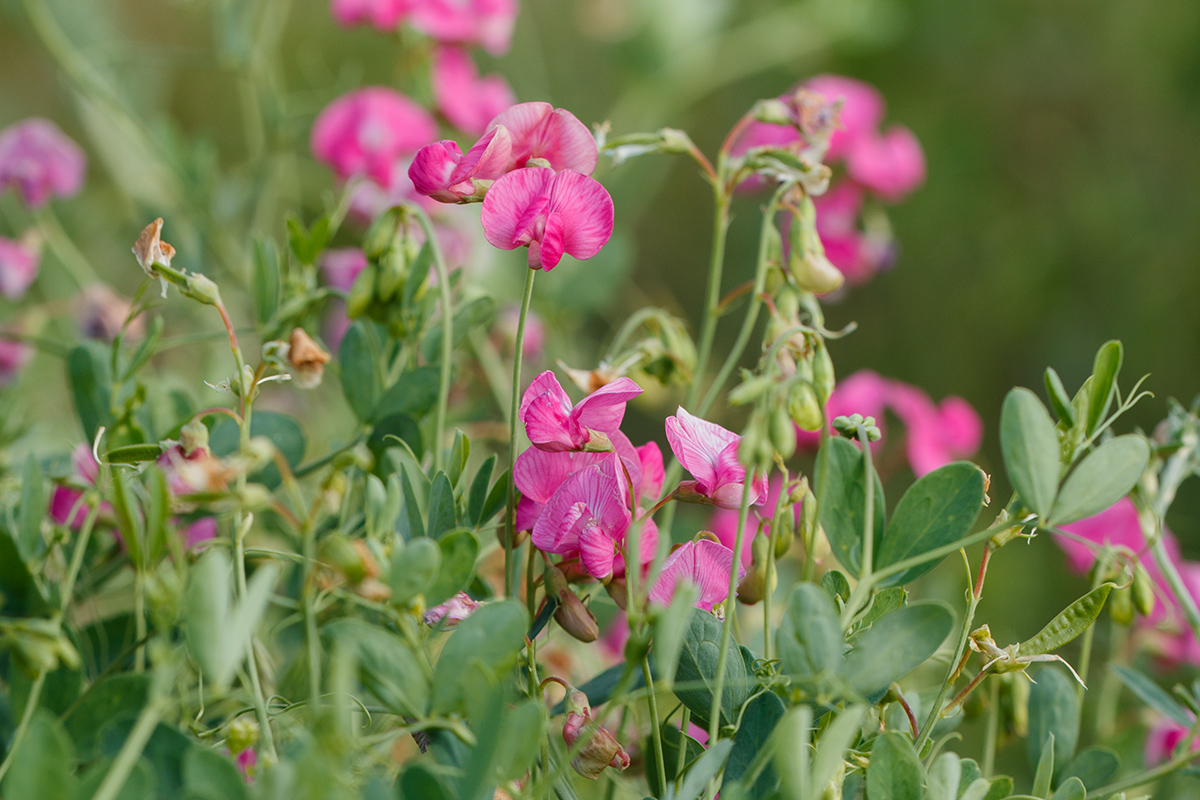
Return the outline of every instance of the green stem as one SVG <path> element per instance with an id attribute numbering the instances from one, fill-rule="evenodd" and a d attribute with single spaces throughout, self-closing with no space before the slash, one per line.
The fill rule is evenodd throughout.
<path id="1" fill-rule="evenodd" d="M 679 746 L 677 752 L 676 770 L 675 773 L 677 776 L 682 774 L 686 764 L 687 751 L 686 738 L 691 719 L 691 710 L 685 705 L 682 711 L 680 726 L 680 733 Z"/>
<path id="2" fill-rule="evenodd" d="M 1000 717 L 999 700 L 999 681 L 992 681 L 990 687 L 988 716 L 986 721 L 983 761 L 981 767 L 982 776 L 990 778 L 993 774 L 995 758 L 997 749 Z"/>
<path id="3" fill-rule="evenodd" d="M 869 438 L 864 427 L 860 427 L 858 431 L 858 438 L 862 446 L 864 470 L 865 515 L 863 526 L 863 550 L 861 572 L 864 580 L 869 578 L 873 570 L 875 477 Z"/>
<path id="4" fill-rule="evenodd" d="M 124 785 L 127 778 L 139 759 L 154 731 L 166 710 L 165 698 L 157 695 L 141 711 L 133 728 L 101 784 L 91 800 L 114 800 Z"/>
<path id="5" fill-rule="evenodd" d="M 751 494 L 750 488 L 754 479 L 754 469 L 747 469 L 739 512 L 727 596 L 725 602 L 725 615 L 714 683 L 714 691 L 709 724 L 709 746 L 715 745 L 718 739 L 728 652 L 731 645 L 733 618 L 736 614 L 736 597 L 738 573 L 737 567 L 739 563 L 749 511 Z"/>
<path id="6" fill-rule="evenodd" d="M 641 662 L 642 671 L 648 690 L 647 696 L 651 727 L 651 734 L 660 784 L 655 790 L 659 795 L 665 791 L 666 779 L 664 754 L 656 696 L 652 675 L 647 654 L 643 656 Z"/>
<path id="7" fill-rule="evenodd" d="M 438 278 L 442 311 L 442 328 L 440 379 L 434 443 L 434 456 L 435 472 L 442 469 L 444 457 L 443 448 L 448 401 L 451 380 L 453 345 L 453 313 L 451 291 L 448 271 L 443 254 L 431 221 L 425 211 L 414 204 L 410 206 L 425 235 L 427 244 L 431 249 Z"/>
<path id="8" fill-rule="evenodd" d="M 316 531 L 315 521 L 310 516 L 306 521 L 303 533 L 303 549 L 305 566 L 302 590 L 307 655 L 309 671 L 309 682 L 310 700 L 315 710 L 320 704 L 321 670 L 321 648 L 313 596 L 316 586 L 315 563 Z"/>
<path id="9" fill-rule="evenodd" d="M 135 628 L 135 636 L 138 641 L 144 640 L 147 635 L 145 609 L 145 591 L 144 576 L 140 567 L 135 574 L 134 610 Z M 134 672 L 141 673 L 145 668 L 145 648 L 139 648 L 135 654 Z"/>
<path id="10" fill-rule="evenodd" d="M 505 596 L 511 597 L 513 593 L 514 578 L 512 569 L 513 563 L 513 545 L 515 537 L 515 487 L 513 479 L 513 472 L 516 456 L 518 433 L 518 412 L 521 389 L 521 374 L 523 342 L 527 317 L 531 301 L 536 270 L 530 268 L 527 272 L 515 343 L 513 377 L 509 421 L 510 433 L 509 448 L 507 497 L 505 531 Z"/>
<path id="11" fill-rule="evenodd" d="M 63 228 L 48 204 L 47 206 L 37 212 L 36 217 L 40 230 L 50 247 L 78 287 L 82 289 L 90 284 L 99 282 L 99 278 L 86 258 L 78 249 Z"/>
<path id="12" fill-rule="evenodd" d="M 709 278 L 705 306 L 705 311 L 693 382 L 686 397 L 686 405 L 694 409 L 699 398 L 704 375 L 711 353 L 720 307 L 720 289 L 722 280 L 726 238 L 730 220 L 729 215 L 730 199 L 719 184 L 714 185 L 715 204 L 712 249 L 710 257 Z"/>

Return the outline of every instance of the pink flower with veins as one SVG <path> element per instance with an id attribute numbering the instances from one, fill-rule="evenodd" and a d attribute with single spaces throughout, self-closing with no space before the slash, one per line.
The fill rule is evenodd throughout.
<path id="1" fill-rule="evenodd" d="M 925 181 L 926 167 L 924 154 L 919 142 L 909 129 L 896 125 L 885 134 L 863 138 L 854 142 L 847 156 L 847 172 L 852 179 L 890 201 L 895 202 L 921 185 Z"/>
<path id="2" fill-rule="evenodd" d="M 0 389 L 12 381 L 20 370 L 28 361 L 32 355 L 32 349 L 20 342 L 0 338 Z"/>
<path id="3" fill-rule="evenodd" d="M 806 81 L 802 86 L 824 96 L 828 101 L 841 104 L 839 123 L 832 136 L 826 156 L 826 162 L 834 161 L 847 155 L 855 143 L 864 138 L 874 135 L 884 116 L 885 103 L 879 91 L 865 82 L 838 75 L 823 74 Z"/>
<path id="4" fill-rule="evenodd" d="M 621 378 L 590 394 L 573 407 L 567 394 L 551 370 L 547 370 L 532 381 L 524 394 L 519 411 L 519 416 L 533 445 L 541 450 L 558 451 L 593 449 L 609 450 L 605 443 L 608 435 L 619 429 L 628 402 L 642 393 L 642 388 L 629 378 Z M 594 434 L 606 434 L 605 440 L 598 440 Z"/>
<path id="5" fill-rule="evenodd" d="M 0 293 L 12 301 L 21 299 L 37 276 L 40 263 L 40 246 L 34 241 L 24 237 L 19 241 L 0 236 Z"/>
<path id="6" fill-rule="evenodd" d="M 528 102 L 514 105 L 497 115 L 487 126 L 489 130 L 499 127 L 505 127 L 511 135 L 512 151 L 506 171 L 526 167 L 530 159 L 542 159 L 556 172 L 570 170 L 590 177 L 598 162 L 598 150 L 594 136 L 582 122 L 567 110 L 554 108 L 551 104 L 543 102 Z"/>
<path id="7" fill-rule="evenodd" d="M 741 437 L 720 426 L 689 414 L 684 408 L 678 407 L 676 415 L 665 420 L 667 438 L 672 451 L 683 467 L 691 473 L 695 480 L 682 482 L 676 491 L 678 499 L 697 502 L 706 502 L 725 508 L 740 508 L 745 480 L 745 468 L 738 459 L 738 447 Z M 750 505 L 761 505 L 766 502 L 768 486 L 766 477 L 758 477 L 750 486 Z"/>
<path id="8" fill-rule="evenodd" d="M 680 584 L 686 580 L 699 590 L 694 607 L 711 612 L 727 599 L 733 562 L 733 551 L 724 545 L 706 538 L 687 542 L 669 555 L 664 563 L 660 575 L 649 592 L 650 603 L 663 607 L 669 605 Z M 745 568 L 739 564 L 738 580 L 745 576 Z"/>
<path id="9" fill-rule="evenodd" d="M 82 150 L 51 121 L 40 118 L 30 118 L 14 124 L 0 132 L 0 193 L 9 186 L 15 187 L 27 206 L 36 209 L 44 206 L 51 196 L 68 198 L 78 193 L 83 185 L 87 161 Z"/>
<path id="10" fill-rule="evenodd" d="M 511 135 L 505 127 L 489 129 L 464 156 L 458 144 L 450 140 L 443 140 L 421 147 L 408 170 L 408 175 L 417 193 L 444 203 L 468 202 L 478 197 L 481 187 L 476 186 L 476 181 L 494 181 L 507 171 L 512 149 Z"/>
<path id="11" fill-rule="evenodd" d="M 510 47 L 513 28 L 518 9 L 516 0 L 415 0 L 412 10 L 411 22 L 414 28 L 441 42 L 480 45 L 493 55 L 503 55 Z"/>
<path id="12" fill-rule="evenodd" d="M 368 87 L 345 94 L 331 103 L 319 114 L 312 131 L 311 146 L 315 157 L 330 167 L 343 181 L 359 174 L 367 176 L 383 187 L 392 187 L 398 159 L 413 152 L 433 139 L 437 132 L 436 124 L 427 111 L 404 95 L 384 87 Z"/>
<path id="13" fill-rule="evenodd" d="M 508 250 L 528 246 L 528 264 L 530 268 L 550 270 L 558 264 L 565 253 L 583 261 L 597 254 L 611 236 L 614 223 L 614 212 L 612 199 L 602 185 L 583 174 L 569 170 L 556 174 L 551 168 L 517 169 L 505 175 L 493 184 L 484 198 L 481 219 L 486 239 L 495 247 Z"/>
<path id="14" fill-rule="evenodd" d="M 1170 759 L 1176 750 L 1186 739 L 1189 733 L 1189 729 L 1170 718 L 1163 716 L 1148 732 L 1144 747 L 1144 766 L 1150 769 Z M 1200 749 L 1200 739 L 1192 743 L 1190 751 L 1195 752 Z"/>
<path id="15" fill-rule="evenodd" d="M 531 542 L 544 552 L 578 557 L 585 571 L 601 580 L 613 574 L 616 555 L 631 521 L 627 490 L 617 455 L 612 452 L 600 463 L 583 468 L 569 477 L 552 496 L 532 529 Z"/>
<path id="16" fill-rule="evenodd" d="M 462 131 L 476 135 L 483 134 L 492 119 L 515 103 L 515 95 L 506 80 L 498 74 L 491 74 L 481 79 L 474 63 L 463 47 L 443 46 L 436 49 L 432 69 L 432 81 L 434 97 L 438 107 L 448 120 Z"/>
<path id="17" fill-rule="evenodd" d="M 636 448 L 641 468 L 641 479 L 638 483 L 638 494 L 640 498 L 644 498 L 654 501 L 661 492 L 665 474 L 664 463 L 662 453 L 657 443 L 649 442 Z"/>
<path id="18" fill-rule="evenodd" d="M 382 31 L 394 31 L 412 6 L 414 0 L 331 0 L 331 12 L 336 21 L 342 26 L 347 27 L 359 24 L 370 24 Z"/>

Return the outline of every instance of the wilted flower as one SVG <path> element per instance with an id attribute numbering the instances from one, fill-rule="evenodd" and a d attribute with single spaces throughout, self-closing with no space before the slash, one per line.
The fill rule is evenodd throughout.
<path id="1" fill-rule="evenodd" d="M 383 31 L 390 31 L 396 28 L 409 10 L 413 0 L 331 0 L 331 13 L 340 25 L 347 26 L 359 24 L 369 24 Z"/>
<path id="2" fill-rule="evenodd" d="M 319 115 L 312 129 L 311 146 L 315 157 L 330 167 L 342 181 L 357 175 L 367 176 L 382 187 L 392 186 L 397 160 L 413 152 L 436 137 L 437 130 L 435 122 L 425 109 L 400 93 L 384 87 L 368 87 L 348 93 L 330 103 Z"/>
<path id="3" fill-rule="evenodd" d="M 727 599 L 733 562 L 733 551 L 721 543 L 702 537 L 697 541 L 690 541 L 677 548 L 667 558 L 657 579 L 649 593 L 651 603 L 665 607 L 669 604 L 681 582 L 687 581 L 697 588 L 696 608 L 711 612 Z M 738 579 L 745 575 L 745 567 L 738 564 Z"/>
<path id="4" fill-rule="evenodd" d="M 0 192 L 11 185 L 15 188 L 28 206 L 35 209 L 44 206 L 51 196 L 66 198 L 75 195 L 82 187 L 86 165 L 84 152 L 51 121 L 39 118 L 31 118 L 12 125 L 0 132 Z"/>
<path id="5" fill-rule="evenodd" d="M 304 389 L 314 388 L 320 385 L 324 372 L 324 366 L 332 357 L 306 333 L 303 328 L 295 327 L 289 338 L 287 359 L 293 371 L 293 380 L 298 387 Z"/>
<path id="6" fill-rule="evenodd" d="M 481 219 L 486 238 L 493 246 L 507 250 L 528 246 L 528 264 L 530 268 L 550 270 L 558 264 L 565 253 L 582 260 L 595 256 L 611 236 L 614 222 L 614 211 L 611 197 L 601 184 L 582 174 L 568 169 L 556 174 L 551 168 L 517 169 L 505 175 L 493 184 L 484 198 Z"/>
<path id="7" fill-rule="evenodd" d="M 563 729 L 563 739 L 569 749 L 583 736 L 586 743 L 572 762 L 572 767 L 582 776 L 595 780 L 609 766 L 623 771 L 630 765 L 630 758 L 609 731 L 597 725 L 592 726 L 592 718 L 587 696 L 578 690 L 571 690 L 566 700 L 567 714 Z"/>
<path id="8" fill-rule="evenodd" d="M 705 502 L 727 508 L 739 508 L 745 488 L 745 467 L 739 462 L 738 449 L 741 437 L 720 426 L 694 416 L 679 406 L 676 415 L 666 419 L 666 434 L 672 451 L 683 467 L 691 473 L 696 480 L 682 482 L 676 492 L 677 499 L 693 502 Z M 760 475 L 749 487 L 751 505 L 761 505 L 766 502 L 767 480 Z"/>
<path id="9" fill-rule="evenodd" d="M 464 592 L 459 592 L 447 601 L 431 608 L 426 611 L 423 618 L 426 625 L 432 627 L 441 622 L 444 628 L 450 628 L 464 620 L 480 607 L 479 603 Z"/>
<path id="10" fill-rule="evenodd" d="M 412 5 L 411 22 L 414 28 L 441 42 L 481 46 L 494 55 L 503 55 L 509 48 L 518 8 L 516 0 L 415 0 Z"/>
<path id="11" fill-rule="evenodd" d="M 19 239 L 15 240 L 0 236 L 0 293 L 12 301 L 21 299 L 38 274 L 41 252 L 40 241 L 33 231 Z"/>
<path id="12" fill-rule="evenodd" d="M 621 378 L 590 394 L 573 407 L 568 396 L 552 372 L 547 370 L 532 381 L 523 396 L 519 411 L 519 416 L 533 445 L 539 449 L 553 451 L 580 450 L 606 451 L 613 449 L 608 435 L 619 429 L 628 402 L 642 393 L 642 389 L 629 378 Z"/>
<path id="13" fill-rule="evenodd" d="M 165 298 L 167 282 L 157 270 L 155 265 L 161 265 L 169 268 L 176 252 L 174 247 L 160 239 L 163 223 L 161 216 L 145 227 L 134 244 L 132 251 L 140 265 L 148 277 L 159 279 L 162 285 L 162 293 Z"/>
<path id="14" fill-rule="evenodd" d="M 515 103 L 515 97 L 510 86 L 502 76 L 495 74 L 480 78 L 474 63 L 463 48 L 443 45 L 436 50 L 432 67 L 432 82 L 435 101 L 439 109 L 451 123 L 464 132 L 476 135 L 482 134 L 492 119 Z"/>

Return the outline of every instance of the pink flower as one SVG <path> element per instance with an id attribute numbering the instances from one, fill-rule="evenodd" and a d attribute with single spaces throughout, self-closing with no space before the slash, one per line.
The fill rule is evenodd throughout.
<path id="1" fill-rule="evenodd" d="M 52 493 L 49 511 L 51 519 L 57 524 L 66 525 L 74 529 L 81 528 L 90 509 L 81 504 L 75 514 L 71 513 L 83 496 L 83 491 L 64 485 L 56 485 Z M 98 466 L 88 445 L 81 443 L 72 451 L 73 483 L 77 486 L 94 486 L 99 474 Z M 108 503 L 103 503 L 101 509 L 108 508 Z"/>
<path id="2" fill-rule="evenodd" d="M 80 332 L 86 337 L 111 342 L 124 330 L 126 340 L 143 338 L 145 331 L 145 324 L 142 316 L 137 316 L 126 325 L 126 321 L 132 308 L 132 303 L 114 292 L 106 284 L 96 283 L 84 288 L 77 299 L 76 314 Z"/>
<path id="3" fill-rule="evenodd" d="M 40 247 L 30 240 L 15 240 L 0 236 L 0 293 L 11 300 L 18 300 L 23 297 L 29 287 L 37 276 L 40 262 Z"/>
<path id="4" fill-rule="evenodd" d="M 614 573 L 614 562 L 631 520 L 628 500 L 629 496 L 616 453 L 607 455 L 601 463 L 586 467 L 571 475 L 552 496 L 533 527 L 531 539 L 534 545 L 544 552 L 578 557 L 585 570 L 594 577 L 604 579 Z M 642 540 L 648 538 L 643 530 Z"/>
<path id="5" fill-rule="evenodd" d="M 492 119 L 515 103 L 515 96 L 506 80 L 496 73 L 480 79 L 474 63 L 463 48 L 451 46 L 437 48 L 432 68 L 432 80 L 434 97 L 438 107 L 448 120 L 459 129 L 474 135 L 482 134 Z"/>
<path id="6" fill-rule="evenodd" d="M 847 170 L 852 179 L 886 199 L 895 202 L 922 184 L 925 178 L 926 165 L 923 151 L 916 137 L 905 127 L 895 126 L 885 134 L 863 138 L 853 142 L 847 157 Z"/>
<path id="7" fill-rule="evenodd" d="M 247 783 L 252 783 L 254 773 L 256 769 L 257 762 L 256 751 L 251 747 L 240 752 L 236 757 L 236 764 L 239 771 Z"/>
<path id="8" fill-rule="evenodd" d="M 35 209 L 44 206 L 51 196 L 66 198 L 76 195 L 83 185 L 86 163 L 84 152 L 51 121 L 39 118 L 31 118 L 12 125 L 0 132 L 0 191 L 11 185 L 20 193 L 28 206 Z"/>
<path id="9" fill-rule="evenodd" d="M 619 428 L 628 402 L 642 393 L 642 388 L 629 378 L 621 378 L 594 392 L 572 407 L 570 399 L 557 380 L 552 371 L 547 370 L 533 380 L 523 396 L 519 414 L 532 444 L 539 449 L 554 451 L 594 449 L 607 450 L 606 437 L 597 437 L 596 434 L 610 434 Z"/>
<path id="10" fill-rule="evenodd" d="M 413 27 L 440 42 L 479 45 L 494 55 L 502 55 L 509 49 L 515 20 L 518 10 L 516 0 L 416 0 L 411 19 Z"/>
<path id="11" fill-rule="evenodd" d="M 325 250 L 322 255 L 320 265 L 320 270 L 326 284 L 334 288 L 344 291 L 349 291 L 354 282 L 367 264 L 367 258 L 360 248 L 336 248 Z"/>
<path id="12" fill-rule="evenodd" d="M 982 443 L 983 429 L 982 422 L 975 410 L 961 397 L 947 397 L 936 407 L 926 392 L 917 387 L 894 381 L 889 387 L 889 402 L 898 417 L 904 422 L 907 429 L 906 447 L 909 462 L 915 474 L 919 477 L 955 460 L 973 455 Z"/>
<path id="13" fill-rule="evenodd" d="M 311 144 L 315 157 L 332 168 L 341 180 L 357 175 L 366 175 L 384 188 L 392 185 L 397 159 L 412 153 L 435 137 L 437 130 L 434 120 L 424 109 L 402 94 L 384 87 L 369 87 L 348 93 L 329 104 L 317 118 L 312 131 Z"/>
<path id="14" fill-rule="evenodd" d="M 479 603 L 464 592 L 459 592 L 453 597 L 441 604 L 427 610 L 424 615 L 424 623 L 432 628 L 440 622 L 444 622 L 444 628 L 450 628 L 467 618 L 479 608 Z"/>
<path id="15" fill-rule="evenodd" d="M 1144 747 L 1144 764 L 1145 768 L 1151 768 L 1164 762 L 1171 758 L 1175 751 L 1187 738 L 1189 730 L 1174 720 L 1163 716 L 1151 729 L 1147 736 Z M 1200 739 L 1193 741 L 1190 748 L 1193 753 L 1200 749 Z"/>
<path id="16" fill-rule="evenodd" d="M 208 541 L 215 539 L 218 533 L 217 521 L 215 517 L 203 517 L 188 525 L 181 533 L 185 550 L 191 550 Z"/>
<path id="17" fill-rule="evenodd" d="M 494 337 L 498 340 L 498 344 L 507 355 L 514 353 L 520 310 L 516 304 L 508 304 L 499 311 L 494 330 Z M 527 316 L 521 355 L 527 359 L 537 359 L 541 356 L 545 341 L 545 326 L 540 316 L 531 310 Z"/>
<path id="18" fill-rule="evenodd" d="M 510 132 L 512 144 L 511 157 L 506 171 L 525 167 L 530 159 L 542 159 L 556 172 L 569 170 L 590 176 L 595 169 L 598 159 L 598 149 L 593 135 L 581 121 L 565 109 L 555 109 L 551 104 L 543 102 L 528 102 L 515 105 L 500 113 L 489 123 L 488 128 L 504 127 Z"/>
<path id="19" fill-rule="evenodd" d="M 726 508 L 740 508 L 745 480 L 745 468 L 738 459 L 738 447 L 741 437 L 720 426 L 689 414 L 683 407 L 678 407 L 676 415 L 665 420 L 668 441 L 674 455 L 696 480 L 683 482 L 676 491 L 681 499 L 702 498 L 701 502 L 707 502 Z M 758 477 L 750 487 L 750 504 L 757 505 L 765 504 L 768 487 L 766 477 Z"/>
<path id="20" fill-rule="evenodd" d="M 825 74 L 814 77 L 803 84 L 805 88 L 823 95 L 829 102 L 841 102 L 838 127 L 832 135 L 825 161 L 834 161 L 847 155 L 855 143 L 865 137 L 873 136 L 884 116 L 885 104 L 878 90 L 866 83 L 843 76 Z"/>
<path id="21" fill-rule="evenodd" d="M 864 196 L 862 187 L 851 181 L 844 181 L 831 187 L 824 195 L 814 198 L 817 231 L 829 261 L 854 285 L 864 283 L 876 273 L 890 264 L 894 257 L 895 246 L 890 234 L 884 231 L 864 233 L 860 227 Z"/>
<path id="22" fill-rule="evenodd" d="M 638 494 L 640 498 L 647 498 L 654 501 L 660 494 L 665 476 L 664 463 L 661 450 L 656 442 L 649 442 L 636 448 L 637 455 L 640 463 L 642 476 L 638 486 Z"/>
<path id="23" fill-rule="evenodd" d="M 569 170 L 556 174 L 551 168 L 518 169 L 505 175 L 493 184 L 484 198 L 481 219 L 486 239 L 495 247 L 508 250 L 528 246 L 528 264 L 530 268 L 550 270 L 559 263 L 564 253 L 583 261 L 597 254 L 612 234 L 614 219 L 612 199 L 602 185 L 580 173 Z"/>
<path id="24" fill-rule="evenodd" d="M 1147 545 L 1139 522 L 1137 508 L 1132 500 L 1126 497 L 1099 514 L 1067 524 L 1061 525 L 1061 529 L 1100 546 L 1123 547 L 1135 555 L 1143 552 Z M 1085 544 L 1066 537 L 1059 536 L 1054 539 L 1066 555 L 1069 567 L 1074 571 L 1081 574 L 1088 572 L 1097 559 L 1095 550 Z M 1177 542 L 1173 534 L 1164 527 L 1163 533 L 1172 560 L 1178 564 L 1181 560 Z M 1145 559 L 1143 563 L 1149 569 L 1154 566 L 1152 559 Z"/>
<path id="25" fill-rule="evenodd" d="M 566 701 L 567 712 L 563 728 L 563 739 L 569 750 L 583 736 L 586 742 L 572 762 L 572 766 L 581 776 L 594 780 L 609 766 L 622 771 L 630 765 L 630 757 L 607 729 L 598 726 L 592 727 L 592 718 L 588 699 L 583 692 L 571 690 Z"/>
<path id="26" fill-rule="evenodd" d="M 686 580 L 699 590 L 695 607 L 710 612 L 719 604 L 727 600 L 733 560 L 733 551 L 724 545 L 707 539 L 687 542 L 671 553 L 663 564 L 662 571 L 648 594 L 650 602 L 663 607 L 669 605 L 680 583 Z M 739 564 L 738 573 L 739 580 L 745 575 L 745 568 Z"/>
<path id="27" fill-rule="evenodd" d="M 0 338 L 0 389 L 10 383 L 32 355 L 31 349 L 23 343 Z"/>
<path id="28" fill-rule="evenodd" d="M 764 507 L 760 510 L 756 509 L 747 521 L 743 537 L 743 546 L 740 560 L 743 566 L 748 566 L 752 560 L 752 542 L 760 523 L 765 535 L 770 533 L 770 520 L 774 517 L 781 495 L 782 482 L 777 478 L 771 480 Z M 732 550 L 736 537 L 739 509 L 717 508 L 710 517 L 708 530 L 716 536 L 722 544 Z M 793 506 L 794 518 L 799 521 L 800 504 Z"/>
<path id="29" fill-rule="evenodd" d="M 507 128 L 497 127 L 490 130 L 464 155 L 456 142 L 443 140 L 421 147 L 408 170 L 408 175 L 417 193 L 445 203 L 466 202 L 478 198 L 481 187 L 476 185 L 475 181 L 492 181 L 507 172 L 512 150 L 511 136 Z"/>
<path id="30" fill-rule="evenodd" d="M 382 31 L 394 31 L 411 7 L 413 0 L 331 0 L 331 12 L 337 22 L 345 27 L 361 24 L 370 24 Z"/>

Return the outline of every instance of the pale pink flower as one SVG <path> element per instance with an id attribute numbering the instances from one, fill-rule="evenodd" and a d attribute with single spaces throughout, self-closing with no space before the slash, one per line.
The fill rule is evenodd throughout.
<path id="1" fill-rule="evenodd" d="M 1144 766 L 1150 769 L 1170 759 L 1176 750 L 1186 739 L 1190 730 L 1174 720 L 1164 716 L 1148 732 L 1144 747 Z M 1192 742 L 1190 749 L 1193 753 L 1200 749 L 1200 738 Z"/>
<path id="2" fill-rule="evenodd" d="M 9 186 L 14 186 L 28 206 L 35 209 L 44 206 L 51 196 L 66 198 L 76 195 L 83 185 L 86 166 L 86 159 L 82 150 L 51 121 L 39 118 L 31 118 L 14 124 L 0 132 L 0 192 Z"/>
<path id="3" fill-rule="evenodd" d="M 464 156 L 457 143 L 451 140 L 442 140 L 423 147 L 418 151 L 408 169 L 408 175 L 417 194 L 445 203 L 467 202 L 479 197 L 481 187 L 476 182 L 493 181 L 505 173 L 511 160 L 512 144 L 510 133 L 505 127 L 490 128 Z"/>
<path id="4" fill-rule="evenodd" d="M 886 199 L 895 202 L 921 185 L 925 180 L 926 165 L 923 151 L 914 134 L 905 127 L 895 126 L 882 135 L 860 138 L 853 143 L 847 157 L 847 170 L 850 178 Z"/>
<path id="5" fill-rule="evenodd" d="M 520 312 L 519 306 L 515 304 L 508 304 L 499 311 L 495 326 L 495 335 L 504 351 L 508 354 L 514 353 Z M 523 358 L 536 360 L 541 357 L 546 335 L 545 325 L 540 316 L 530 310 L 527 315 L 522 350 Z"/>
<path id="6" fill-rule="evenodd" d="M 587 695 L 577 690 L 571 690 L 566 701 L 567 713 L 563 728 L 563 739 L 569 750 L 582 736 L 587 742 L 572 761 L 572 766 L 581 776 L 594 780 L 609 766 L 622 771 L 630 765 L 630 757 L 607 729 L 597 726 L 591 730 L 592 717 Z"/>
<path id="7" fill-rule="evenodd" d="M 331 103 L 319 114 L 312 131 L 311 146 L 316 158 L 329 166 L 342 181 L 357 175 L 367 176 L 383 187 L 392 186 L 397 160 L 412 153 L 436 137 L 437 130 L 435 122 L 426 110 L 402 94 L 383 87 L 368 87 L 345 94 Z"/>
<path id="8" fill-rule="evenodd" d="M 720 426 L 694 416 L 679 406 L 676 415 L 667 418 L 665 422 L 667 438 L 672 451 L 683 467 L 691 473 L 695 480 L 682 482 L 676 492 L 681 499 L 694 499 L 727 508 L 739 508 L 745 488 L 745 468 L 738 459 L 738 447 L 741 437 Z M 761 505 L 766 502 L 768 486 L 766 476 L 759 476 L 749 487 L 751 505 Z"/>
<path id="9" fill-rule="evenodd" d="M 515 95 L 506 80 L 497 73 L 480 78 L 474 62 L 463 48 L 452 46 L 443 46 L 436 49 L 432 69 L 432 83 L 434 96 L 437 106 L 449 121 L 462 131 L 476 135 L 483 134 L 492 119 L 515 103 Z"/>
<path id="10" fill-rule="evenodd" d="M 877 89 L 861 81 L 839 75 L 823 74 L 806 81 L 802 86 L 824 96 L 829 102 L 841 104 L 838 125 L 831 138 L 825 161 L 834 161 L 848 154 L 854 143 L 865 137 L 874 136 L 885 113 L 885 103 Z"/>
<path id="11" fill-rule="evenodd" d="M 628 402 L 642 393 L 642 388 L 629 378 L 621 378 L 592 393 L 572 407 L 569 397 L 563 389 L 552 371 L 546 370 L 532 381 L 523 396 L 519 412 L 519 416 L 533 445 L 539 449 L 557 451 L 590 449 L 608 449 L 595 434 L 610 434 L 619 428 Z"/>
<path id="12" fill-rule="evenodd" d="M 445 602 L 427 610 L 424 615 L 424 623 L 432 628 L 440 622 L 444 622 L 443 628 L 451 628 L 467 618 L 480 607 L 479 603 L 464 592 L 460 592 Z"/>
<path id="13" fill-rule="evenodd" d="M 206 542 L 216 539 L 218 532 L 217 521 L 215 517 L 202 517 L 188 525 L 182 532 L 182 538 L 185 549 L 191 550 Z"/>
<path id="14" fill-rule="evenodd" d="M 16 375 L 32 356 L 32 350 L 22 342 L 14 341 L 0 337 L 0 388 L 4 387 L 14 379 Z"/>
<path id="15" fill-rule="evenodd" d="M 19 241 L 0 236 L 0 293 L 12 301 L 21 299 L 37 276 L 40 263 L 40 247 L 36 241 L 24 237 Z"/>
<path id="16" fill-rule="evenodd" d="M 511 134 L 512 152 L 506 171 L 526 167 L 530 159 L 542 159 L 556 172 L 569 170 L 590 176 L 598 163 L 598 149 L 594 137 L 585 125 L 569 111 L 555 108 L 547 102 L 527 102 L 512 106 L 499 114 L 488 124 L 488 130 L 502 126 Z"/>
<path id="17" fill-rule="evenodd" d="M 509 49 L 514 25 L 518 10 L 516 0 L 415 0 L 411 15 L 411 23 L 416 29 L 441 42 L 474 45 L 479 45 L 494 55 L 502 55 Z"/>
<path id="18" fill-rule="evenodd" d="M 320 270 L 326 285 L 344 291 L 349 291 L 358 276 L 367 265 L 367 257 L 360 248 L 334 248 L 325 250 L 322 255 L 320 263 Z"/>
<path id="19" fill-rule="evenodd" d="M 550 270 L 558 264 L 565 253 L 583 261 L 596 255 L 612 235 L 614 211 L 611 197 L 601 184 L 583 174 L 569 170 L 556 174 L 551 168 L 517 169 L 505 175 L 493 184 L 484 198 L 481 219 L 486 239 L 495 247 L 508 250 L 528 246 L 528 264 L 530 268 Z"/>
<path id="20" fill-rule="evenodd" d="M 724 545 L 707 539 L 687 542 L 672 552 L 664 562 L 661 572 L 650 591 L 649 599 L 652 604 L 664 607 L 670 603 L 679 585 L 685 581 L 696 587 L 699 592 L 694 607 L 711 612 L 727 599 L 733 562 L 733 551 Z M 745 568 L 739 564 L 738 573 L 739 580 L 745 575 Z"/>
<path id="21" fill-rule="evenodd" d="M 382 31 L 394 31 L 413 5 L 413 0 L 331 0 L 331 11 L 334 18 L 340 25 L 347 27 L 359 24 L 369 24 Z"/>
<path id="22" fill-rule="evenodd" d="M 631 521 L 627 489 L 618 456 L 612 452 L 600 463 L 583 468 L 567 478 L 550 499 L 531 531 L 531 542 L 542 551 L 572 557 L 577 556 L 585 570 L 594 577 L 603 579 L 613 574 L 614 561 Z"/>
<path id="23" fill-rule="evenodd" d="M 652 501 L 656 500 L 661 491 L 665 475 L 663 456 L 658 444 L 654 442 L 649 442 L 636 448 L 637 455 L 640 463 L 642 476 L 637 488 L 638 496 Z"/>
<path id="24" fill-rule="evenodd" d="M 906 447 L 909 462 L 916 476 L 924 475 L 955 460 L 973 455 L 982 443 L 983 429 L 982 421 L 970 404 L 960 397 L 946 397 L 939 406 L 934 404 L 927 393 L 917 387 L 893 380 L 889 388 L 889 405 L 907 428 Z"/>
<path id="25" fill-rule="evenodd" d="M 145 331 L 145 324 L 142 315 L 136 317 L 126 326 L 125 322 L 132 308 L 131 302 L 117 294 L 105 284 L 95 283 L 84 288 L 77 299 L 76 313 L 79 329 L 84 337 L 112 342 L 123 329 L 127 340 L 143 338 Z"/>

